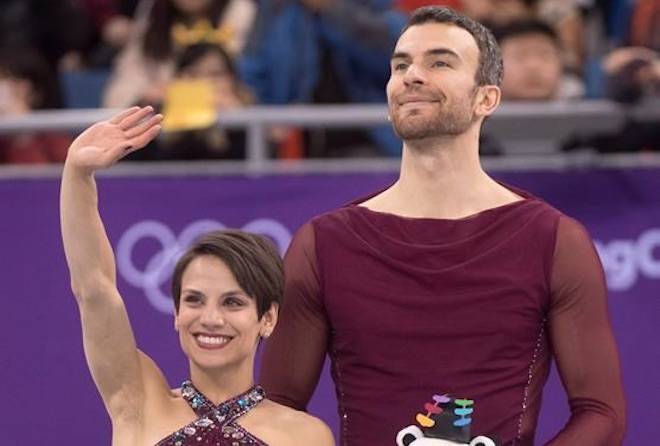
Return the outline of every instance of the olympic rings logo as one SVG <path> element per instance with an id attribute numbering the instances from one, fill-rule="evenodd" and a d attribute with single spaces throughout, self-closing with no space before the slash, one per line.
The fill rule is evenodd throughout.
<path id="1" fill-rule="evenodd" d="M 163 223 L 153 220 L 146 220 L 138 222 L 127 229 L 119 239 L 116 249 L 117 268 L 119 273 L 128 283 L 143 290 L 150 304 L 159 311 L 169 314 L 173 314 L 173 306 L 171 296 L 161 290 L 161 286 L 171 277 L 176 262 L 194 240 L 203 234 L 211 231 L 225 229 L 225 225 L 215 220 L 203 219 L 194 222 L 185 227 L 177 237 L 169 227 Z M 259 218 L 248 223 L 240 229 L 249 232 L 257 233 L 267 236 L 273 240 L 281 253 L 285 252 L 291 240 L 291 234 L 285 226 L 277 221 L 267 218 Z M 133 261 L 135 246 L 144 239 L 154 239 L 160 246 L 160 250 L 148 260 L 143 270 L 136 267 Z"/>

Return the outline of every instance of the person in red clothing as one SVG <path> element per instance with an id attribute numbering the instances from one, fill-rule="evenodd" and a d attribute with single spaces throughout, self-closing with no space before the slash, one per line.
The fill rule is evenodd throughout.
<path id="1" fill-rule="evenodd" d="M 503 67 L 500 51 L 491 33 L 478 23 L 451 10 L 433 6 L 414 11 L 391 57 L 391 75 L 387 88 L 390 120 L 403 143 L 400 177 L 389 187 L 311 220 L 297 232 L 285 257 L 285 307 L 281 313 L 278 331 L 266 343 L 260 380 L 274 400 L 304 410 L 315 388 L 326 353 L 330 356 L 340 415 L 341 445 L 394 445 L 398 432 L 413 422 L 426 401 L 445 394 L 475 402 L 470 433 L 496 438 L 501 445 L 533 445 L 541 397 L 552 359 L 556 360 L 571 408 L 571 418 L 548 444 L 592 446 L 621 445 L 625 426 L 625 406 L 618 355 L 608 317 L 604 274 L 593 245 L 582 225 L 527 192 L 495 181 L 483 171 L 478 155 L 481 124 L 498 108 Z"/>
<path id="2" fill-rule="evenodd" d="M 57 97 L 58 93 L 56 82 L 51 76 L 47 62 L 39 52 L 32 48 L 2 48 L 0 52 L 0 118 L 7 116 L 21 116 L 36 110 L 54 108 L 58 105 Z M 72 140 L 68 134 L 55 132 L 24 132 L 14 135 L 0 135 L 0 163 L 14 164 L 29 164 L 63 162 L 66 156 L 66 151 Z"/>

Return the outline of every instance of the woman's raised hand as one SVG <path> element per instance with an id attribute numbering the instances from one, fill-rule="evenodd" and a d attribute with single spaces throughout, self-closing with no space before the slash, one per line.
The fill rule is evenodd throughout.
<path id="1" fill-rule="evenodd" d="M 157 136 L 161 128 L 162 115 L 158 114 L 151 116 L 153 109 L 150 105 L 146 107 L 133 107 L 126 110 L 106 121 L 98 122 L 87 129 L 74 140 L 69 149 L 66 162 L 67 165 L 88 173 L 109 167 L 128 154 L 144 147 Z"/>

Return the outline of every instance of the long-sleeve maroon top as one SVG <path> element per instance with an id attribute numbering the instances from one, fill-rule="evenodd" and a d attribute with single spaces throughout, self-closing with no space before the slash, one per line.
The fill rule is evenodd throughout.
<path id="1" fill-rule="evenodd" d="M 551 357 L 555 357 L 571 408 L 570 420 L 549 445 L 609 446 L 621 444 L 626 417 L 618 357 L 607 313 L 606 290 L 602 268 L 590 238 L 582 226 L 531 194 L 513 189 L 525 199 L 458 220 L 408 218 L 372 211 L 355 203 L 312 219 L 297 232 L 287 254 L 285 299 L 277 329 L 266 345 L 260 381 L 273 400 L 304 410 L 316 386 L 326 353 L 330 356 L 340 412 L 342 446 L 393 446 L 397 431 L 415 422 L 415 416 L 433 394 L 444 393 L 476 400 L 471 433 L 496 436 L 505 445 L 532 445 Z"/>

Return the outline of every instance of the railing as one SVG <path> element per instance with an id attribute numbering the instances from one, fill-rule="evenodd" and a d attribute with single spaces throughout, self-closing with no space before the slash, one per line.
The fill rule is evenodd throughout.
<path id="1" fill-rule="evenodd" d="M 484 131 L 500 141 L 504 147 L 524 148 L 509 151 L 517 156 L 488 161 L 491 166 L 556 166 L 598 164 L 601 158 L 586 154 L 568 157 L 557 154 L 553 148 L 564 137 L 614 131 L 630 119 L 660 122 L 660 101 L 650 102 L 629 109 L 611 101 L 587 101 L 563 101 L 539 103 L 504 103 L 486 123 Z M 387 124 L 387 107 L 383 105 L 297 105 L 293 106 L 255 106 L 229 111 L 218 116 L 218 124 L 227 128 L 245 128 L 247 133 L 247 162 L 231 163 L 223 162 L 224 170 L 244 170 L 253 172 L 288 171 L 300 169 L 323 170 L 353 170 L 358 166 L 372 170 L 390 169 L 397 165 L 396 160 L 379 159 L 359 160 L 309 160 L 294 163 L 269 160 L 266 142 L 267 129 L 271 126 L 288 126 L 310 128 L 360 128 Z M 110 109 L 38 111 L 27 115 L 0 118 L 0 134 L 13 134 L 32 131 L 78 131 L 95 122 L 106 119 L 118 111 Z M 618 163 L 637 163 L 637 158 L 655 165 L 657 161 L 653 155 L 608 157 Z M 178 169 L 179 163 L 166 163 L 157 168 L 167 172 Z M 215 173 L 218 163 L 197 163 L 197 167 L 203 171 L 212 165 Z M 534 161 L 537 154 L 547 155 Z"/>

